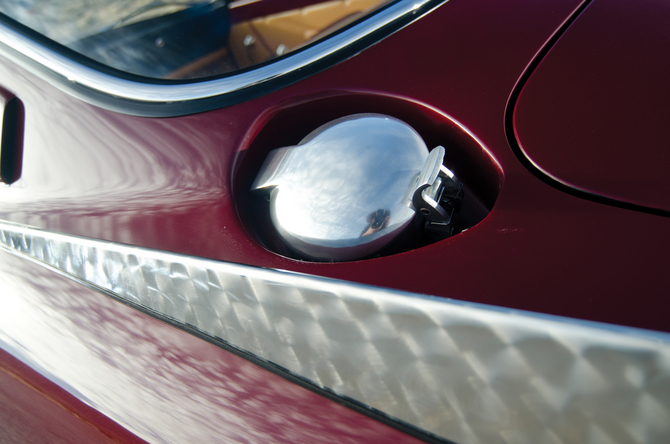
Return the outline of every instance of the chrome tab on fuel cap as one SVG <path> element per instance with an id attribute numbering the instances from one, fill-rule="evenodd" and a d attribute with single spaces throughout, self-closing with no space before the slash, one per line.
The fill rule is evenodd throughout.
<path id="1" fill-rule="evenodd" d="M 444 149 L 430 156 L 426 144 L 414 129 L 400 120 L 380 114 L 356 114 L 337 119 L 318 128 L 304 138 L 298 145 L 280 148 L 269 153 L 251 189 L 269 191 L 271 219 L 279 235 L 288 246 L 306 259 L 326 261 L 343 261 L 359 259 L 371 255 L 387 245 L 408 227 L 417 213 L 413 203 L 435 203 L 428 208 L 434 213 L 441 211 L 431 187 L 435 182 L 446 178 L 442 164 Z"/>

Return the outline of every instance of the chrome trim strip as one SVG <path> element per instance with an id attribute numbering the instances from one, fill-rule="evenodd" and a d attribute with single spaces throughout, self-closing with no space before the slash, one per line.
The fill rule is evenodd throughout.
<path id="1" fill-rule="evenodd" d="M 435 2 L 435 0 L 402 0 L 374 14 L 356 25 L 303 50 L 271 63 L 249 71 L 217 79 L 194 83 L 168 84 L 141 83 L 112 76 L 82 65 L 53 50 L 47 48 L 5 25 L 0 22 L 0 42 L 62 77 L 63 81 L 84 86 L 111 96 L 135 101 L 155 103 L 171 103 L 203 99 L 239 91 L 275 80 L 296 72 L 358 42 L 366 36 L 394 22 L 418 15 L 419 10 Z"/>
<path id="2" fill-rule="evenodd" d="M 661 333 L 499 308 L 378 288 L 312 276 L 221 262 L 50 232 L 0 221 L 0 244 L 11 251 L 23 254 L 132 303 L 196 329 L 265 360 L 338 395 L 348 397 L 429 432 L 459 443 L 572 443 L 576 442 L 659 443 L 670 434 L 670 335 Z"/>

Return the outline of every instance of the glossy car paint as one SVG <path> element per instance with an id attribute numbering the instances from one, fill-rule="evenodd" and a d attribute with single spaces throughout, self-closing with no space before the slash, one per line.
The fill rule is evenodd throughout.
<path id="1" fill-rule="evenodd" d="M 26 110 L 26 136 L 22 180 L 3 192 L 2 218 L 59 231 L 211 258 L 322 275 L 419 292 L 581 318 L 663 330 L 669 328 L 662 313 L 667 278 L 663 260 L 640 261 L 639 253 L 661 259 L 665 247 L 658 242 L 666 226 L 666 219 L 586 202 L 544 185 L 522 166 L 509 148 L 502 120 L 510 91 L 532 57 L 579 4 L 561 1 L 552 6 L 521 3 L 514 5 L 460 3 L 455 0 L 419 20 L 422 25 L 408 27 L 344 63 L 277 92 L 249 102 L 211 112 L 175 118 L 151 119 L 122 115 L 90 106 L 57 90 L 10 63 L 3 64 L 5 86 L 23 100 Z M 261 124 L 267 109 L 346 91 L 389 95 L 447 113 L 476 135 L 501 166 L 505 179 L 492 213 L 483 223 L 461 235 L 419 250 L 358 263 L 314 264 L 286 259 L 264 249 L 239 221 L 231 178 L 246 152 L 242 150 Z M 644 303 L 627 297 L 637 293 Z"/>
<path id="2" fill-rule="evenodd" d="M 516 108 L 515 129 L 521 148 L 537 169 L 559 182 L 575 189 L 664 212 L 667 217 L 670 208 L 670 155 L 668 151 L 670 128 L 667 123 L 668 115 L 665 109 L 670 101 L 668 78 L 670 59 L 666 56 L 670 42 L 667 19 L 670 9 L 668 2 L 640 1 L 632 9 L 630 2 L 619 0 L 606 2 L 596 1 L 587 8 L 566 34 L 550 51 L 523 89 Z"/>
<path id="3" fill-rule="evenodd" d="M 347 61 L 279 91 L 228 108 L 177 118 L 150 119 L 119 114 L 78 101 L 5 59 L 0 64 L 0 85 L 21 99 L 25 107 L 25 143 L 21 180 L 1 190 L 0 218 L 63 232 L 222 260 L 290 270 L 471 301 L 632 326 L 668 331 L 668 219 L 586 200 L 565 193 L 543 182 L 526 169 L 510 148 L 503 120 L 511 91 L 533 57 L 579 5 L 579 1 L 507 2 L 452 0 L 420 20 Z M 489 182 L 502 184 L 491 212 L 481 224 L 451 239 L 401 254 L 352 263 L 319 264 L 289 260 L 265 249 L 239 217 L 237 196 L 244 196 L 243 178 L 250 176 L 258 154 L 247 150 L 273 112 L 318 99 L 340 96 L 361 106 L 356 112 L 374 111 L 360 98 L 370 94 L 388 98 L 386 114 L 403 114 L 410 105 L 424 108 L 437 134 L 449 117 L 473 133 L 498 166 Z M 168 347 L 179 362 L 187 362 L 185 373 L 196 372 L 191 358 L 202 347 L 216 364 L 239 358 L 182 331 L 176 330 L 49 272 L 44 278 L 53 283 L 53 297 L 77 302 L 79 293 L 110 309 L 119 330 L 131 333 L 144 324 L 151 337 L 132 338 L 149 348 L 155 331 L 170 330 Z M 243 420 L 262 431 L 268 416 L 252 421 L 258 410 L 272 408 L 274 401 L 263 396 L 274 387 L 298 390 L 290 383 L 240 359 L 240 363 L 261 375 L 254 381 L 273 379 L 269 387 L 246 381 L 244 389 L 255 402 L 238 405 L 216 432 L 225 438 L 228 425 Z M 331 410 L 323 415 L 311 413 L 343 407 L 306 391 L 305 410 L 313 421 L 330 421 Z M 13 270 L 2 277 L 12 282 L 19 278 L 14 273 L 44 274 L 39 267 L 10 257 Z M 115 364 L 127 358 L 124 352 L 107 358 L 120 379 L 133 375 L 135 369 Z M 194 407 L 197 424 L 210 423 L 208 409 Z M 52 284 L 40 286 L 24 274 L 20 281 L 32 293 Z M 298 433 L 304 422 L 289 414 L 285 427 Z M 230 374 L 216 374 L 213 383 L 226 385 L 235 381 Z M 340 438 L 341 428 L 323 428 L 323 437 Z M 189 377 L 178 371 L 174 379 L 180 388 L 188 385 Z M 99 328 L 94 324 L 77 331 L 86 336 Z M 160 395 L 160 386 L 147 389 L 151 398 Z M 95 356 L 95 346 L 86 343 L 82 349 Z M 104 336 L 97 343 L 102 350 L 110 336 Z M 160 366 L 151 372 L 158 380 L 163 371 Z M 278 406 L 292 404 L 284 397 Z M 349 113 L 351 104 L 338 108 Z M 72 316 L 66 307 L 60 315 Z M 371 421 L 359 415 L 355 421 Z"/>
<path id="4" fill-rule="evenodd" d="M 24 443 L 40 442 L 65 443 L 107 443 L 120 442 L 141 444 L 145 442 L 98 411 L 89 407 L 67 391 L 36 372 L 4 350 L 0 350 L 0 425 L 0 442 L 7 443 L 19 442 Z"/>

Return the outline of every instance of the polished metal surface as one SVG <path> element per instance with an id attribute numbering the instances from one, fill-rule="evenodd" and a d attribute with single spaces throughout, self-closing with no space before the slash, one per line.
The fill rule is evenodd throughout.
<path id="1" fill-rule="evenodd" d="M 350 444 L 388 443 L 421 444 L 418 440 L 321 396 L 225 350 L 122 304 L 31 260 L 0 249 L 0 436 L 2 444 L 206 444 L 251 443 L 294 444 L 298 443 L 321 444 L 345 443 Z M 7 362 L 8 353 L 110 420 L 142 439 L 125 439 L 85 413 L 89 409 L 58 394 L 61 390 L 37 392 L 29 385 L 27 396 L 14 395 L 26 376 L 32 381 L 31 372 L 21 372 Z M 45 416 L 49 404 L 54 406 L 55 414 Z M 97 437 L 90 434 L 91 429 L 100 431 Z M 14 377 L 7 379 L 8 368 Z"/>
<path id="2" fill-rule="evenodd" d="M 369 35 L 397 21 L 403 21 L 409 17 L 418 16 L 417 11 L 431 4 L 434 0 L 402 0 L 374 14 L 357 24 L 310 47 L 269 64 L 218 79 L 193 83 L 169 84 L 141 83 L 109 75 L 80 64 L 69 58 L 44 46 L 0 22 L 0 49 L 4 47 L 17 52 L 31 60 L 56 76 L 44 76 L 57 87 L 78 85 L 114 97 L 142 102 L 159 103 L 181 102 L 202 99 L 243 90 L 276 80 L 312 65 L 357 42 Z M 39 75 L 45 75 L 43 70 L 28 65 Z M 67 88 L 68 91 L 76 93 L 76 89 Z"/>
<path id="3" fill-rule="evenodd" d="M 455 181 L 454 173 L 443 165 L 445 150 L 441 145 L 433 149 L 429 155 L 421 172 L 417 177 L 410 194 L 413 208 L 424 216 L 430 225 L 441 225 L 446 227 L 450 225 L 453 213 L 448 212 L 440 203 L 445 191 L 455 189 L 459 191 L 462 189 Z"/>
<path id="4" fill-rule="evenodd" d="M 459 443 L 665 443 L 670 433 L 670 334 L 660 333 L 453 301 L 305 275 L 220 262 L 60 234 L 4 222 L 0 224 L 0 243 L 11 251 L 28 256 L 73 277 L 175 321 L 189 325 L 213 337 L 255 355 L 336 394 L 349 397 L 417 427 Z"/>
<path id="5" fill-rule="evenodd" d="M 270 192 L 270 211 L 273 224 L 286 244 L 305 258 L 329 261 L 355 260 L 369 255 L 384 247 L 406 229 L 416 214 L 411 205 L 411 188 L 420 174 L 428 156 L 428 149 L 419 135 L 407 124 L 391 117 L 379 114 L 358 114 L 340 118 L 318 128 L 304 138 L 297 146 L 281 148 L 270 153 L 251 189 Z"/>

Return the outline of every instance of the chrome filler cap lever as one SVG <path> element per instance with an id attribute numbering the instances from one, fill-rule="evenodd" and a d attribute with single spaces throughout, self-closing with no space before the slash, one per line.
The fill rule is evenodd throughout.
<path id="1" fill-rule="evenodd" d="M 449 169 L 443 165 L 443 161 L 445 153 L 445 147 L 437 146 L 429 154 L 419 175 L 410 190 L 411 200 L 413 208 L 416 212 L 424 216 L 426 220 L 426 230 L 436 234 L 451 235 L 452 229 L 451 220 L 454 212 L 459 210 L 463 196 L 463 186 Z"/>

